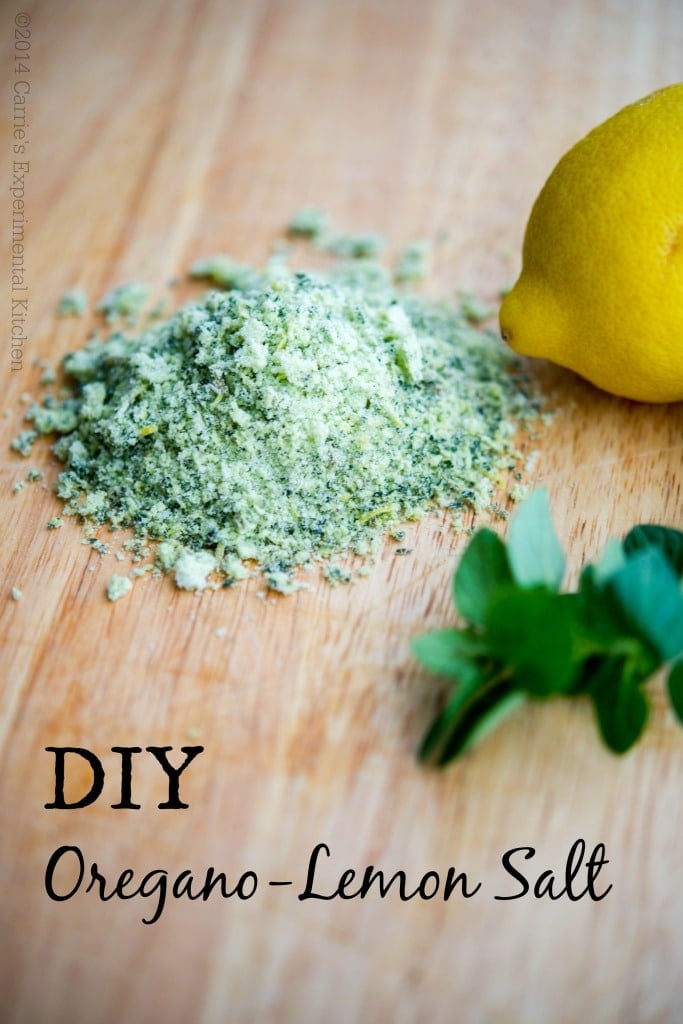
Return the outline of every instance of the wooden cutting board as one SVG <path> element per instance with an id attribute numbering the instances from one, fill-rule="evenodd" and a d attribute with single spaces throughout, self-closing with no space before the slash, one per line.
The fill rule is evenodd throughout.
<path id="1" fill-rule="evenodd" d="M 673 1022 L 683 1020 L 683 815 L 680 797 L 683 742 L 656 683 L 652 725 L 638 750 L 619 760 L 601 748 L 588 706 L 559 703 L 522 710 L 473 754 L 440 775 L 417 766 L 413 753 L 437 701 L 438 687 L 409 656 L 409 637 L 450 622 L 448 583 L 463 542 L 435 516 L 410 530 L 411 557 L 397 558 L 388 543 L 372 576 L 357 585 L 262 600 L 257 582 L 199 596 L 176 592 L 169 581 L 146 578 L 119 604 L 104 600 L 105 585 L 119 563 L 86 547 L 75 523 L 52 534 L 44 525 L 57 510 L 50 459 L 44 481 L 11 495 L 11 484 L 29 468 L 7 451 L 22 416 L 21 394 L 37 392 L 36 359 L 56 359 L 83 341 L 88 322 L 54 319 L 56 300 L 68 286 L 83 286 L 94 299 L 122 280 L 147 280 L 160 291 L 195 258 L 226 250 L 240 259 L 260 262 L 292 213 L 305 202 L 320 205 L 341 228 L 383 232 L 393 252 L 415 236 L 435 239 L 434 293 L 471 290 L 488 300 L 515 277 L 525 219 L 537 191 L 561 153 L 590 127 L 627 102 L 681 76 L 683 7 L 675 0 L 648 3 L 428 0 L 272 0 L 122 3 L 30 0 L 3 9 L 4 97 L 26 80 L 25 264 L 29 309 L 21 369 L 12 370 L 5 331 L 1 468 L 2 808 L 0 1014 L 11 1022 L 339 1022 Z M 558 532 L 571 553 L 572 574 L 612 536 L 641 520 L 682 524 L 683 406 L 642 407 L 603 395 L 562 371 L 534 366 L 558 413 L 531 446 L 542 453 L 526 483 L 549 487 Z M 562 880 L 575 841 L 606 851 L 597 889 L 612 888 L 604 899 L 495 898 L 522 889 L 500 864 L 505 851 L 528 846 L 513 861 L 532 883 L 547 868 Z M 310 889 L 330 897 L 345 870 L 405 871 L 407 890 L 460 871 L 475 894 L 402 901 L 397 891 L 352 899 L 303 899 L 311 852 L 325 842 Z M 76 811 L 44 808 L 55 796 L 55 755 L 45 747 L 87 747 L 106 772 L 101 799 Z M 126 899 L 83 892 L 94 861 L 110 890 L 130 867 L 129 895 L 154 868 L 169 872 L 169 897 L 157 923 L 145 925 L 160 892 Z M 158 809 L 168 794 L 165 775 L 147 746 L 203 747 L 180 781 L 186 809 Z M 252 898 L 173 899 L 170 884 L 186 869 L 201 883 L 211 865 Z M 71 899 L 49 900 L 44 876 L 52 854 L 65 846 L 53 884 L 62 895 L 77 884 L 79 850 L 86 880 Z M 120 746 L 133 748 L 132 809 L 111 809 L 120 799 Z M 84 792 L 93 776 L 84 760 L 70 756 L 66 795 Z M 16 27 L 21 44 L 24 72 L 13 59 Z M 5 134 L 5 174 L 14 139 Z"/>

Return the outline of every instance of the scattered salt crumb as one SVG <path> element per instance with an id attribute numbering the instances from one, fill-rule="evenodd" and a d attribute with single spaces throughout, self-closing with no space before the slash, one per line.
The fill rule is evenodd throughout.
<path id="1" fill-rule="evenodd" d="M 113 602 L 128 594 L 132 588 L 133 584 L 129 578 L 114 574 L 111 578 L 107 587 L 107 598 Z"/>
<path id="2" fill-rule="evenodd" d="M 454 533 L 459 534 L 463 532 L 465 528 L 464 521 L 464 517 L 462 512 L 457 512 L 453 514 L 452 524 L 452 528 Z"/>
<path id="3" fill-rule="evenodd" d="M 40 378 L 40 385 L 46 385 L 55 383 L 57 376 L 54 369 L 47 361 L 43 360 L 40 364 L 43 370 L 43 372 Z"/>
<path id="4" fill-rule="evenodd" d="M 264 572 L 264 578 L 269 590 L 275 591 L 285 595 L 290 595 L 298 591 L 307 590 L 311 589 L 310 584 L 296 580 L 291 573 L 280 571 Z"/>
<path id="5" fill-rule="evenodd" d="M 515 502 L 520 502 L 525 500 L 528 495 L 528 486 L 521 484 L 516 484 L 510 491 L 510 499 Z"/>
<path id="6" fill-rule="evenodd" d="M 133 569 L 131 573 L 132 577 L 138 578 L 143 576 L 149 572 L 153 571 L 154 567 L 152 564 L 148 564 L 144 566 L 139 566 Z"/>
<path id="7" fill-rule="evenodd" d="M 287 231 L 290 235 L 312 239 L 316 239 L 325 234 L 328 228 L 328 223 L 327 218 L 323 211 L 314 207 L 304 207 L 299 210 L 291 219 L 287 227 Z"/>
<path id="8" fill-rule="evenodd" d="M 79 288 L 73 288 L 64 292 L 59 301 L 57 308 L 57 315 L 60 317 L 81 317 L 87 312 L 87 296 L 84 290 Z"/>
<path id="9" fill-rule="evenodd" d="M 150 293 L 149 287 L 139 282 L 132 282 L 111 289 L 100 301 L 96 308 L 96 312 L 101 313 L 109 324 L 118 317 L 125 318 L 130 322 L 134 322 L 148 298 Z"/>
<path id="10" fill-rule="evenodd" d="M 200 591 L 207 587 L 207 577 L 216 567 L 216 561 L 214 555 L 208 551 L 194 552 L 186 549 L 176 561 L 174 567 L 176 585 L 182 589 Z"/>
<path id="11" fill-rule="evenodd" d="M 89 546 L 99 554 L 104 555 L 108 553 L 108 549 L 107 545 L 96 537 L 87 537 L 80 540 L 83 545 Z"/>
<path id="12" fill-rule="evenodd" d="M 328 582 L 333 586 L 341 584 L 348 584 L 353 582 L 352 574 L 338 565 L 333 565 L 327 564 L 323 570 L 323 575 Z"/>
<path id="13" fill-rule="evenodd" d="M 465 292 L 460 292 L 458 296 L 461 312 L 470 323 L 479 324 L 491 317 L 494 311 L 491 307 L 483 303 L 477 298 L 469 293 Z"/>
<path id="14" fill-rule="evenodd" d="M 425 239 L 413 242 L 406 246 L 400 254 L 397 261 L 394 274 L 395 280 L 399 282 L 418 281 L 424 279 L 429 272 L 429 261 L 431 249 L 430 243 Z"/>

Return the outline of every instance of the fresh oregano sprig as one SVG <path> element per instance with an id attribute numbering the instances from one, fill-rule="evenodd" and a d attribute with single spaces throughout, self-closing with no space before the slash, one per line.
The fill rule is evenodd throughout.
<path id="1" fill-rule="evenodd" d="M 645 684 L 662 665 L 669 665 L 667 688 L 674 714 L 683 725 L 683 531 L 656 525 L 635 526 L 623 540 L 610 541 L 597 564 L 584 566 L 576 592 L 560 592 L 566 561 L 552 524 L 548 492 L 539 489 L 521 506 L 511 521 L 506 542 L 488 528 L 478 530 L 468 545 L 454 575 L 453 592 L 456 609 L 465 625 L 420 635 L 411 643 L 415 656 L 428 670 L 452 682 L 448 698 L 421 743 L 420 759 L 442 766 L 483 738 L 526 699 L 585 695 L 592 700 L 603 741 L 615 753 L 623 753 L 638 740 L 648 720 L 649 702 Z"/>

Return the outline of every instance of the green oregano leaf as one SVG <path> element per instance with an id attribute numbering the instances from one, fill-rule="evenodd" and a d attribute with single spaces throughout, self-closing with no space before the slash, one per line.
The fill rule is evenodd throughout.
<path id="1" fill-rule="evenodd" d="M 489 529 L 483 528 L 475 534 L 464 553 L 454 576 L 454 597 L 457 609 L 463 616 L 473 623 L 483 625 L 491 600 L 501 589 L 514 583 L 505 545 L 498 535 Z"/>
<path id="2" fill-rule="evenodd" d="M 520 509 L 511 523 L 506 545 L 492 530 L 479 530 L 466 549 L 452 581 L 457 610 L 468 623 L 463 629 L 440 630 L 412 641 L 415 655 L 428 669 L 453 682 L 449 695 L 425 736 L 419 757 L 441 766 L 471 747 L 527 698 L 588 695 L 593 702 L 602 739 L 613 752 L 624 753 L 640 738 L 650 711 L 645 685 L 662 663 L 673 661 L 666 685 L 676 719 L 683 725 L 683 588 L 680 578 L 683 532 L 656 526 L 637 526 L 623 540 L 609 542 L 597 564 L 584 566 L 575 593 L 558 593 L 564 570 L 564 557 L 551 523 L 547 492 L 534 494 Z"/>
<path id="3" fill-rule="evenodd" d="M 572 653 L 576 603 L 573 595 L 557 595 L 543 588 L 518 589 L 504 594 L 492 604 L 486 623 L 486 637 L 492 655 L 500 661 L 513 667 L 519 688 L 535 696 L 543 696 L 563 691 L 570 686 L 573 675 Z"/>
<path id="4" fill-rule="evenodd" d="M 458 730 L 465 710 L 478 693 L 483 691 L 488 677 L 484 670 L 474 667 L 472 672 L 459 681 L 452 689 L 443 708 L 436 716 L 422 742 L 419 753 L 420 760 L 436 763 L 446 763 L 440 760 L 443 752 L 446 748 L 452 735 Z"/>
<path id="5" fill-rule="evenodd" d="M 433 673 L 448 678 L 460 679 L 471 672 L 474 659 L 487 652 L 486 645 L 479 639 L 466 631 L 453 629 L 445 629 L 431 632 L 414 638 L 411 643 L 412 650 L 418 661 Z"/>
<path id="6" fill-rule="evenodd" d="M 647 698 L 639 685 L 639 678 L 629 670 L 628 663 L 622 659 L 606 658 L 601 663 L 594 675 L 589 691 L 594 703 L 600 730 L 603 738 L 608 747 L 616 753 L 623 753 L 631 747 L 640 736 L 645 726 L 649 711 Z"/>
<path id="7" fill-rule="evenodd" d="M 672 667 L 669 674 L 667 682 L 667 687 L 671 704 L 678 721 L 683 725 L 683 660 L 675 663 Z"/>
<path id="8" fill-rule="evenodd" d="M 642 664 L 648 663 L 650 674 L 661 665 L 661 657 L 654 651 L 650 642 L 637 630 L 615 591 L 604 583 L 600 584 L 597 566 L 588 565 L 582 570 L 577 595 L 577 612 L 580 624 L 579 632 L 574 639 L 574 654 L 577 659 L 590 659 L 596 654 L 628 656 Z"/>
<path id="9" fill-rule="evenodd" d="M 618 598 L 624 611 L 638 630 L 648 641 L 663 660 L 676 659 L 683 651 L 683 597 L 679 582 L 666 558 L 656 547 L 646 547 L 631 556 L 609 581 L 608 586 Z"/>
<path id="10" fill-rule="evenodd" d="M 593 568 L 596 581 L 600 583 L 604 582 L 610 578 L 616 571 L 622 567 L 625 561 L 625 551 L 622 542 L 618 539 L 614 538 L 608 542 L 602 553 L 600 558 Z"/>
<path id="11" fill-rule="evenodd" d="M 623 544 L 624 551 L 628 556 L 648 548 L 657 548 L 664 556 L 677 576 L 683 578 L 683 531 L 653 524 L 642 524 L 631 529 L 624 539 Z"/>
<path id="12" fill-rule="evenodd" d="M 564 574 L 565 562 L 561 546 L 552 525 L 548 492 L 543 488 L 532 494 L 512 518 L 507 538 L 508 556 L 514 579 L 523 587 L 543 585 L 555 591 L 559 588 Z"/>
<path id="13" fill-rule="evenodd" d="M 419 752 L 420 759 L 441 766 L 482 740 L 524 701 L 524 697 L 508 679 L 486 687 L 474 696 L 470 693 L 457 695 L 457 691 L 437 718 L 426 735 Z"/>

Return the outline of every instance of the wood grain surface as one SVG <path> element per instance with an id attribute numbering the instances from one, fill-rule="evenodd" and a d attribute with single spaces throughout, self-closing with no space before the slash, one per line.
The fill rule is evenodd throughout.
<path id="1" fill-rule="evenodd" d="M 259 599 L 257 582 L 199 596 L 177 592 L 168 580 L 141 579 L 126 599 L 111 605 L 103 592 L 118 563 L 83 546 L 76 523 L 52 533 L 44 525 L 60 508 L 50 489 L 56 471 L 45 452 L 24 464 L 7 449 L 22 420 L 21 394 L 37 392 L 36 359 L 56 359 L 83 341 L 89 322 L 55 319 L 55 305 L 64 288 L 79 285 L 95 298 L 122 280 L 148 280 L 159 292 L 195 258 L 226 249 L 239 259 L 261 261 L 293 212 L 303 204 L 319 204 L 344 229 L 380 231 L 394 252 L 414 236 L 435 238 L 434 293 L 470 290 L 489 300 L 516 275 L 523 229 L 532 200 L 563 150 L 618 107 L 682 76 L 683 7 L 678 0 L 478 0 L 145 0 L 29 0 L 2 4 L 4 175 L 10 171 L 15 16 L 30 14 L 31 49 L 25 242 L 29 313 L 21 371 L 9 367 L 10 281 L 3 288 L 3 385 L 0 454 L 1 805 L 0 1018 L 19 1024 L 309 1022 L 673 1024 L 683 1019 L 683 814 L 680 796 L 683 742 L 656 683 L 652 725 L 638 750 L 619 760 L 601 748 L 588 706 L 560 702 L 522 710 L 473 754 L 442 774 L 419 768 L 413 755 L 440 689 L 410 658 L 409 637 L 450 621 L 449 581 L 462 541 L 434 515 L 410 530 L 411 557 L 397 558 L 388 543 L 371 577 L 350 588 L 322 585 L 288 599 Z M 561 370 L 533 366 L 558 413 L 530 446 L 542 452 L 528 483 L 548 486 L 558 531 L 571 552 L 572 577 L 608 538 L 640 520 L 682 524 L 683 406 L 649 407 L 612 399 Z M 61 845 L 78 846 L 114 887 L 121 872 L 224 870 L 233 883 L 248 869 L 260 879 L 253 899 L 171 900 L 156 923 L 145 926 L 153 898 L 100 900 L 93 891 L 56 903 L 44 892 L 46 862 Z M 330 893 L 344 869 L 404 870 L 414 889 L 426 871 L 464 870 L 478 894 L 441 899 L 300 900 L 311 850 L 324 841 L 332 855 L 320 863 L 315 885 Z M 493 899 L 518 888 L 500 867 L 503 852 L 521 845 L 538 851 L 523 867 L 532 880 L 548 867 L 562 876 L 569 849 L 578 838 L 606 848 L 605 900 Z M 187 810 L 161 810 L 165 776 L 149 753 L 134 759 L 133 796 L 141 810 L 116 810 L 118 746 L 205 746 L 181 780 Z M 102 799 L 77 811 L 45 810 L 54 795 L 54 759 L 47 746 L 83 746 L 100 755 L 106 774 Z M 34 461 L 47 467 L 45 481 L 12 496 L 11 485 Z M 11 197 L 5 188 L 3 225 L 9 224 Z"/>

